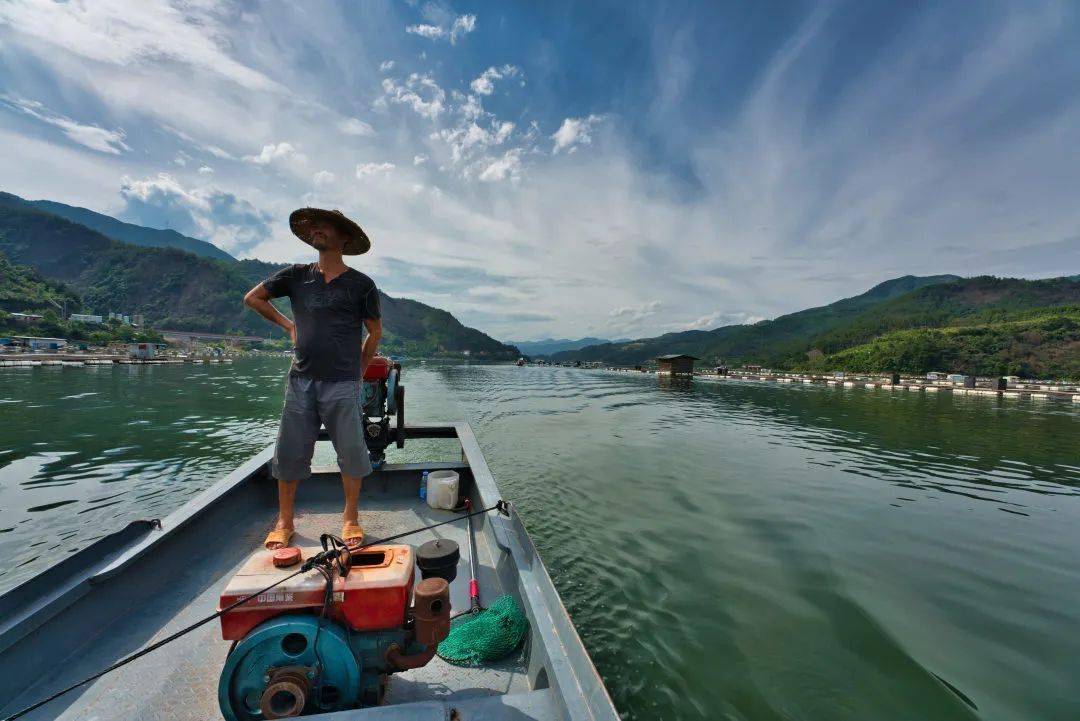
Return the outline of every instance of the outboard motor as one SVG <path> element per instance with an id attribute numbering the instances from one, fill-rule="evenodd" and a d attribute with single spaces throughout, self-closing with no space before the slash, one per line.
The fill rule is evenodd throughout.
<path id="1" fill-rule="evenodd" d="M 403 449 L 405 438 L 404 387 L 401 383 L 401 365 L 381 356 L 375 356 L 364 370 L 361 399 L 362 421 L 366 442 L 374 469 L 380 468 L 385 459 L 385 448 L 393 443 Z M 397 416 L 393 436 L 391 435 L 390 416 Z"/>
<path id="2" fill-rule="evenodd" d="M 351 554 L 351 564 L 337 565 L 325 575 L 317 568 L 290 579 L 220 616 L 223 639 L 234 641 L 221 674 L 218 693 L 220 709 L 226 721 L 248 721 L 284 718 L 381 704 L 390 674 L 423 666 L 433 658 L 437 646 L 449 633 L 450 608 L 449 583 L 443 578 L 426 578 L 414 586 L 414 553 L 408 545 L 384 545 L 362 549 Z M 221 594 L 220 610 L 286 577 L 298 568 L 295 564 L 320 552 L 320 548 L 258 550 L 248 559 Z M 280 563 L 292 561 L 292 567 L 279 567 Z"/>

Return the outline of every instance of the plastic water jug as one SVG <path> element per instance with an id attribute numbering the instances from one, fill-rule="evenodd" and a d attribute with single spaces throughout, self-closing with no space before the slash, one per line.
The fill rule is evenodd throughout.
<path id="1" fill-rule="evenodd" d="M 428 473 L 427 492 L 427 502 L 430 507 L 438 509 L 451 510 L 458 506 L 459 476 L 457 472 L 450 470 L 438 470 Z"/>

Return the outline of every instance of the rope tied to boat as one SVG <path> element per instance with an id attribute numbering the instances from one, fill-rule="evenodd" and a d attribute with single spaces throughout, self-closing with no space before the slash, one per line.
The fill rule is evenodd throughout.
<path id="1" fill-rule="evenodd" d="M 304 561 L 300 568 L 262 589 L 242 598 L 151 645 L 127 656 L 106 668 L 67 687 L 6 717 L 1 721 L 14 721 L 57 699 L 178 639 L 293 578 L 318 568 L 325 573 L 330 573 L 330 569 L 344 570 L 341 557 L 342 549 L 336 544 L 329 544 L 328 548 Z M 501 499 L 494 505 L 443 521 L 346 548 L 350 558 L 357 552 L 370 547 L 380 545 L 465 519 L 495 511 L 509 517 L 509 504 Z"/>

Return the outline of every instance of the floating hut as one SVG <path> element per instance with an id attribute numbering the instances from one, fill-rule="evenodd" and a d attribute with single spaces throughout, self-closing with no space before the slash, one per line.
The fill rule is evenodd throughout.
<path id="1" fill-rule="evenodd" d="M 685 354 L 670 354 L 656 358 L 658 365 L 658 375 L 684 376 L 692 376 L 694 361 L 699 360 L 697 357 Z"/>
<path id="2" fill-rule="evenodd" d="M 154 343 L 150 342 L 134 343 L 129 345 L 129 357 L 134 359 L 143 360 L 149 360 L 157 358 L 161 349 L 166 348 L 165 344 Z"/>

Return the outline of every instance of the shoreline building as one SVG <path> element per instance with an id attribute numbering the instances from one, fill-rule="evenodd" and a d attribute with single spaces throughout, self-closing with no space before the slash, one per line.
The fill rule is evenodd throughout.
<path id="1" fill-rule="evenodd" d="M 63 349 L 69 342 L 65 339 L 61 338 L 18 336 L 12 336 L 12 345 L 24 347 L 30 351 L 55 351 Z"/>

